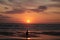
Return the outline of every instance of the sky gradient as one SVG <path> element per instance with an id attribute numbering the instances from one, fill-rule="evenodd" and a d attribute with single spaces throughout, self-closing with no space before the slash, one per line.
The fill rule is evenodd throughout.
<path id="1" fill-rule="evenodd" d="M 30 20 L 32 24 L 33 23 L 60 23 L 60 0 L 0 0 L 0 23 L 26 23 L 27 20 Z M 41 7 L 43 8 L 40 8 Z M 45 7 L 46 7 L 46 8 L 45 9 Z"/>

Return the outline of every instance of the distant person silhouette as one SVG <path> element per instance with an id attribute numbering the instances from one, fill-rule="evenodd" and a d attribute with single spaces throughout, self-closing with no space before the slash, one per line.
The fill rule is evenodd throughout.
<path id="1" fill-rule="evenodd" d="M 26 32 L 26 40 L 28 40 L 28 29 Z"/>

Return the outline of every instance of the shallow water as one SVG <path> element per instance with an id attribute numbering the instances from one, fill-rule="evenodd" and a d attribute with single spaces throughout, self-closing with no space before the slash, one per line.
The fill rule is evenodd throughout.
<path id="1" fill-rule="evenodd" d="M 26 38 L 26 34 L 24 33 L 27 31 L 22 31 L 16 32 L 18 31 L 14 32 L 13 33 L 12 31 L 13 35 L 8 35 L 10 34 L 6 35 L 3 33 L 2 35 L 0 31 L 0 40 L 27 40 L 28 39 L 29 40 L 60 40 L 60 35 L 56 34 L 57 35 L 46 34 L 43 32 L 48 32 L 48 33 L 52 31 L 53 30 L 49 31 L 51 30 L 47 31 L 49 30 L 41 31 L 43 30 L 39 31 L 29 31 L 29 35 L 27 39 Z M 58 30 L 54 30 L 54 32 L 60 33 Z M 11 32 L 11 31 L 10 30 L 10 32 Z"/>

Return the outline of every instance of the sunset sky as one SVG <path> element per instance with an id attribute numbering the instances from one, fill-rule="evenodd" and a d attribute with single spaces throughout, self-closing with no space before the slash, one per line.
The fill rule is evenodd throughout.
<path id="1" fill-rule="evenodd" d="M 27 21 L 31 23 L 60 23 L 60 0 L 0 0 L 0 23 L 27 23 Z M 46 9 L 42 8 L 40 8 L 41 6 L 44 7 L 46 7 Z"/>

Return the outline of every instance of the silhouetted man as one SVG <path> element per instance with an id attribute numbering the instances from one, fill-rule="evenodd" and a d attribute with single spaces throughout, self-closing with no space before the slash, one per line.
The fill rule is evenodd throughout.
<path id="1" fill-rule="evenodd" d="M 28 29 L 26 32 L 26 40 L 28 40 Z"/>

